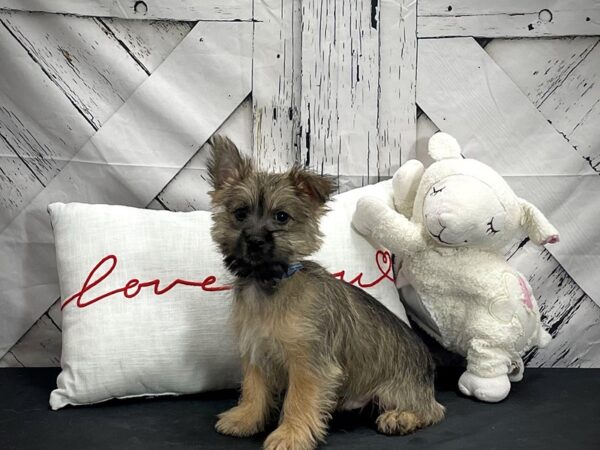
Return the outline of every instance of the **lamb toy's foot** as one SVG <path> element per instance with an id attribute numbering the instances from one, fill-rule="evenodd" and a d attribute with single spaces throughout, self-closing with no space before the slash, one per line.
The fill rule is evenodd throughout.
<path id="1" fill-rule="evenodd" d="M 464 395 L 473 396 L 481 401 L 490 402 L 499 402 L 508 396 L 511 386 L 511 384 L 507 375 L 502 375 L 489 378 L 480 377 L 469 372 L 465 371 L 461 376 L 458 382 L 459 389 Z"/>

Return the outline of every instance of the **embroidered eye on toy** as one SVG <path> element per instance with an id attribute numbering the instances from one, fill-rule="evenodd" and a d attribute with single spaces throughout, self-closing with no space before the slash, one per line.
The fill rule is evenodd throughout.
<path id="1" fill-rule="evenodd" d="M 533 243 L 541 245 L 558 242 L 558 232 L 537 208 L 516 195 L 501 176 L 490 167 L 476 160 L 462 158 L 457 141 L 448 134 L 438 133 L 429 140 L 429 153 L 435 162 L 427 169 L 417 160 L 408 161 L 395 173 L 393 181 L 395 211 L 376 198 L 365 197 L 358 201 L 352 224 L 361 233 L 388 248 L 402 260 L 402 273 L 416 294 L 407 296 L 408 308 L 416 322 L 448 349 L 467 357 L 467 368 L 460 378 L 459 387 L 464 394 L 489 402 L 502 401 L 510 391 L 511 382 L 520 381 L 523 373 L 522 355 L 533 346 L 544 347 L 551 338 L 541 325 L 539 309 L 527 280 L 505 261 L 502 250 L 525 231 Z"/>

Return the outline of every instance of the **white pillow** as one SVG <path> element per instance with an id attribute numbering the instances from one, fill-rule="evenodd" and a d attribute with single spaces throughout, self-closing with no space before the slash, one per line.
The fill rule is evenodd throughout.
<path id="1" fill-rule="evenodd" d="M 182 394 L 233 387 L 239 384 L 240 371 L 237 347 L 227 320 L 231 304 L 231 291 L 226 289 L 232 279 L 223 266 L 222 259 L 210 237 L 210 212 L 174 212 L 149 210 L 120 206 L 52 203 L 49 207 L 56 245 L 57 263 L 63 303 L 63 341 L 60 373 L 50 399 L 52 410 L 71 405 L 95 403 L 115 398 Z M 359 284 L 405 321 L 406 317 L 394 285 L 389 255 L 375 249 L 350 226 L 355 204 L 361 195 L 377 195 L 391 201 L 391 185 L 387 182 L 338 195 L 332 203 L 332 209 L 322 221 L 325 243 L 315 258 L 339 277 Z"/>

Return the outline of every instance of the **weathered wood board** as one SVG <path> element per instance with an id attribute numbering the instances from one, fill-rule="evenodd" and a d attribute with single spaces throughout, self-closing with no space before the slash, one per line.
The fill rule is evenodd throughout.
<path id="1" fill-rule="evenodd" d="M 505 0 L 486 1 L 478 0 L 462 0 L 458 1 L 438 0 L 418 0 L 418 37 L 451 37 L 462 36 L 485 37 L 541 37 L 587 35 L 600 35 L 600 3 L 596 0 L 529 0 L 525 1 Z"/>
<path id="2" fill-rule="evenodd" d="M 252 20 L 252 0 L 179 0 L 175 1 L 153 0 L 88 0 L 84 1 L 62 0 L 0 0 L 0 9 L 46 12 L 98 17 L 114 17 L 128 19 L 138 19 L 142 20 L 155 19 L 190 21 L 203 20 Z"/>
<path id="3" fill-rule="evenodd" d="M 552 96 L 572 73 L 581 64 L 592 68 L 599 63 L 587 60 L 588 55 L 599 46 L 599 37 L 576 37 L 574 38 L 550 39 L 495 39 L 488 43 L 485 50 L 539 110 L 542 114 L 546 115 L 542 106 L 548 97 Z"/>
<path id="4" fill-rule="evenodd" d="M 379 81 L 378 114 L 377 119 L 379 172 L 379 176 L 392 176 L 400 164 L 412 158 L 415 154 L 416 130 L 416 80 L 417 58 L 416 19 L 416 2 L 411 0 L 382 0 L 379 7 Z"/>
<path id="5" fill-rule="evenodd" d="M 109 18 L 100 19 L 96 21 L 103 25 L 104 29 L 116 39 L 127 53 L 140 65 L 145 72 L 149 75 L 159 66 L 196 24 L 192 22 L 161 21 L 147 20 L 128 20 Z"/>
<path id="6" fill-rule="evenodd" d="M 93 127 L 97 130 L 101 125 L 131 94 L 147 77 L 141 67 L 136 64 L 114 36 L 96 24 L 91 27 L 91 18 L 70 17 L 54 14 L 3 13 L 1 17 L 3 25 L 19 42 L 35 62 L 41 66 L 46 74 L 59 88 Z"/>
<path id="7" fill-rule="evenodd" d="M 338 0 L 327 2 L 307 0 L 302 5 L 302 148 L 301 155 L 303 163 L 316 171 L 333 175 L 370 176 L 376 178 L 382 173 L 386 173 L 385 160 L 379 166 L 377 124 L 379 37 L 377 26 L 378 17 L 373 15 L 370 2 L 349 2 Z"/>
<path id="8" fill-rule="evenodd" d="M 253 81 L 252 92 L 254 123 L 254 136 L 253 155 L 258 166 L 283 170 L 299 160 L 301 66 L 300 68 L 301 27 L 300 0 L 292 0 L 285 2 L 278 0 L 266 0 L 255 3 L 254 13 L 257 20 L 254 31 L 253 60 Z"/>

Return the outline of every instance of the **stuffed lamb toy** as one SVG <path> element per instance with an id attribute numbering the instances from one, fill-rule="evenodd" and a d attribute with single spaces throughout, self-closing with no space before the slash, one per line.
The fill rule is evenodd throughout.
<path id="1" fill-rule="evenodd" d="M 427 169 L 417 160 L 408 161 L 395 174 L 393 180 L 395 211 L 375 197 L 364 197 L 358 201 L 352 224 L 359 232 L 386 247 L 402 260 L 401 272 L 417 294 L 408 301 L 412 317 L 445 347 L 466 357 L 468 367 L 459 380 L 459 388 L 463 394 L 488 402 L 499 402 L 508 395 L 512 382 L 521 381 L 523 372 L 522 354 L 534 346 L 544 347 L 551 338 L 541 325 L 538 306 L 526 279 L 504 261 L 503 250 L 512 240 L 526 233 L 533 242 L 541 245 L 558 242 L 558 232 L 535 206 L 516 196 L 502 177 L 487 165 L 472 159 L 463 159 L 457 141 L 448 134 L 438 133 L 429 140 L 429 153 L 435 162 Z"/>

